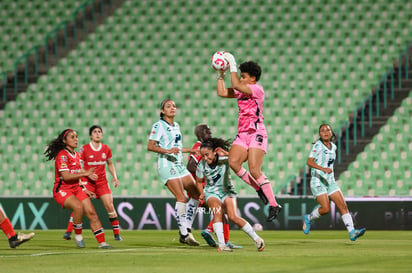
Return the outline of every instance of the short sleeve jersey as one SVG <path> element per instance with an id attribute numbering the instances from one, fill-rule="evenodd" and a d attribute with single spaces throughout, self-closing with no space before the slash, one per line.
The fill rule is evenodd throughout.
<path id="1" fill-rule="evenodd" d="M 62 149 L 57 155 L 55 159 L 55 183 L 60 183 L 58 182 L 62 179 L 61 172 L 66 171 L 67 171 L 73 174 L 80 173 L 82 169 L 80 162 L 80 157 L 79 153 L 76 152 L 73 154 L 66 149 Z M 69 184 L 78 185 L 78 181 L 74 180 L 70 181 L 63 181 L 64 184 Z"/>
<path id="2" fill-rule="evenodd" d="M 191 158 L 195 160 L 196 164 L 199 164 L 200 160 L 201 162 L 202 157 L 201 155 L 197 155 L 193 153 L 190 153 L 188 159 L 190 159 Z M 201 143 L 202 142 L 198 141 L 193 145 L 192 149 L 195 150 L 199 149 L 201 145 Z"/>
<path id="3" fill-rule="evenodd" d="M 79 150 L 80 158 L 83 163 L 83 166 L 85 170 L 96 167 L 95 174 L 97 174 L 98 178 L 95 182 L 107 182 L 106 175 L 106 161 L 112 158 L 112 154 L 111 149 L 106 145 L 101 142 L 98 148 L 94 148 L 93 144 L 90 143 L 85 145 Z"/>
<path id="4" fill-rule="evenodd" d="M 263 86 L 256 84 L 248 84 L 249 88 L 251 89 L 252 93 L 251 95 L 245 94 L 236 90 L 235 91 L 235 95 L 237 99 L 238 108 L 239 112 L 238 117 L 238 132 L 242 132 L 255 131 L 259 129 L 264 129 L 264 125 L 263 122 L 264 118 L 263 113 L 264 93 Z"/>
<path id="5" fill-rule="evenodd" d="M 330 150 L 327 146 L 326 147 L 320 139 L 313 144 L 312 149 L 309 155 L 309 158 L 314 158 L 315 162 L 319 165 L 324 168 L 330 168 L 333 172 L 334 163 L 334 162 L 336 158 L 336 152 L 337 146 L 333 143 L 331 143 L 331 147 Z M 312 168 L 311 171 L 311 175 L 314 176 L 319 176 L 323 177 L 328 180 L 330 179 L 334 179 L 334 173 L 332 172 L 333 173 L 328 174 L 324 172 L 317 169 Z"/>
<path id="6" fill-rule="evenodd" d="M 158 146 L 164 149 L 179 148 L 180 153 L 176 154 L 158 154 L 158 168 L 162 168 L 169 167 L 175 165 L 183 165 L 182 148 L 182 137 L 179 126 L 177 122 L 170 124 L 162 119 L 153 124 L 152 130 L 150 134 L 149 139 L 157 142 Z"/>
<path id="7" fill-rule="evenodd" d="M 196 172 L 196 176 L 200 178 L 205 178 L 205 187 L 204 189 L 205 195 L 210 194 L 234 193 L 235 193 L 234 187 L 232 183 L 229 164 L 227 155 L 222 157 L 219 157 L 216 166 L 211 167 L 207 164 L 205 160 L 201 160 L 197 168 Z"/>

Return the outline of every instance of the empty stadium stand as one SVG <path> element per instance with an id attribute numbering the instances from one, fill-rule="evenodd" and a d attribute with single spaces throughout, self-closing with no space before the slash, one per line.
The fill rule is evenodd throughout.
<path id="1" fill-rule="evenodd" d="M 104 142 L 112 148 L 121 186 L 114 191 L 114 195 L 168 195 L 156 172 L 156 155 L 146 151 L 147 138 L 153 123 L 158 120 L 160 102 L 167 97 L 174 99 L 178 107 L 177 119 L 182 129 L 184 146 L 189 147 L 196 141 L 192 130 L 197 123 L 208 123 L 215 137 L 233 138 L 236 132 L 236 101 L 218 98 L 215 91 L 216 77 L 209 64 L 212 53 L 223 49 L 233 53 L 239 63 L 251 59 L 260 63 L 263 71 L 261 82 L 266 92 L 264 115 L 269 135 L 269 149 L 263 168 L 279 195 L 292 179 L 301 176 L 312 142 L 316 140 L 319 124 L 329 122 L 336 131 L 340 129 L 377 84 L 408 44 L 412 22 L 406 12 L 411 4 L 403 1 L 296 1 L 292 2 L 253 1 L 250 9 L 240 5 L 238 1 L 226 1 L 222 10 L 220 1 L 149 1 L 127 0 L 91 34 L 73 50 L 13 101 L 8 102 L 0 115 L 0 160 L 2 167 L 0 178 L 0 193 L 4 195 L 50 195 L 54 176 L 53 163 L 45 161 L 42 153 L 46 144 L 67 126 L 77 129 L 81 143 L 88 143 L 88 127 L 98 122 L 104 129 Z M 411 156 L 411 140 L 405 129 L 411 126 L 409 96 L 387 124 L 343 174 L 338 177 L 345 195 L 410 195 L 411 188 L 402 158 Z M 43 37 L 54 26 L 81 3 L 73 2 L 67 6 L 58 3 L 38 4 L 32 1 L 39 11 L 29 15 L 32 19 L 6 22 L 9 28 L 33 28 L 30 32 L 35 37 Z M 8 67 L 25 48 L 15 42 L 17 50 L 7 51 L 4 67 Z M 2 14 L 28 14 L 27 9 L 19 6 L 20 1 L 13 5 Z M 386 162 L 372 153 L 376 151 L 388 153 L 390 164 L 382 168 L 373 166 Z M 238 190 L 243 195 L 256 194 L 235 177 Z M 38 26 L 33 24 L 37 19 L 43 23 Z M 405 147 L 396 144 L 409 142 Z"/>

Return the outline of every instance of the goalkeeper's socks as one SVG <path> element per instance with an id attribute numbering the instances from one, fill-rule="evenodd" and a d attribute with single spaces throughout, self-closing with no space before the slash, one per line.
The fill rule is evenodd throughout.
<path id="1" fill-rule="evenodd" d="M 278 205 L 275 198 L 272 188 L 271 184 L 267 177 L 262 173 L 262 174 L 257 180 L 257 182 L 260 186 L 264 194 L 268 200 L 270 206 L 277 207 Z"/>
<path id="2" fill-rule="evenodd" d="M 256 191 L 260 188 L 258 184 L 255 180 L 250 174 L 247 170 L 242 167 L 241 168 L 236 174 L 236 175 L 246 183 L 253 187 Z"/>

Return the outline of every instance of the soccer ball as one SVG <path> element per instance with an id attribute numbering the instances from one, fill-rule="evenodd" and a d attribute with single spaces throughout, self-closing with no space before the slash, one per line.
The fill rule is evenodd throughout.
<path id="1" fill-rule="evenodd" d="M 263 230 L 263 226 L 261 224 L 257 223 L 253 225 L 253 230 L 256 231 L 262 231 Z"/>
<path id="2" fill-rule="evenodd" d="M 227 60 L 225 59 L 223 55 L 226 52 L 222 51 L 217 51 L 219 52 L 214 53 L 212 57 L 211 62 L 213 68 L 218 71 L 225 71 L 229 68 L 229 64 Z"/>

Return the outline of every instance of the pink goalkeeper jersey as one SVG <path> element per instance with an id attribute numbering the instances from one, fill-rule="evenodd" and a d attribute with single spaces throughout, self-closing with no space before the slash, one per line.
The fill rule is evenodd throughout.
<path id="1" fill-rule="evenodd" d="M 249 87 L 252 91 L 252 95 L 244 94 L 234 89 L 237 100 L 239 112 L 238 117 L 238 132 L 242 132 L 255 131 L 259 129 L 265 129 L 263 122 L 264 118 L 263 113 L 264 91 L 262 86 L 257 84 L 250 84 Z"/>

